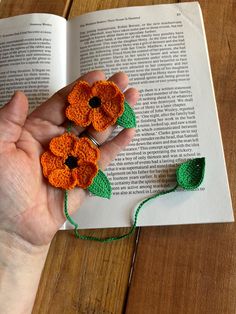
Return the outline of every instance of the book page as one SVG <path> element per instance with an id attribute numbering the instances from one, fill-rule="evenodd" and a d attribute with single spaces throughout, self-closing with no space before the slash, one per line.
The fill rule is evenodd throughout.
<path id="1" fill-rule="evenodd" d="M 106 171 L 113 188 L 113 196 L 111 200 L 104 200 L 97 197 L 90 197 L 74 216 L 80 228 L 119 227 L 131 225 L 133 212 L 137 203 L 156 192 L 172 188 L 175 184 L 175 171 L 178 164 L 191 158 L 206 157 L 206 173 L 202 186 L 194 191 L 177 191 L 154 200 L 146 205 L 139 217 L 138 222 L 139 226 L 220 222 L 233 221 L 233 215 L 218 120 L 203 23 L 199 5 L 195 2 L 178 4 L 123 8 L 90 13 L 72 20 L 68 23 L 69 47 L 68 55 L 70 60 L 69 77 L 71 81 L 77 77 L 79 67 L 81 74 L 96 69 L 103 69 L 108 77 L 121 69 L 129 75 L 130 85 L 139 88 L 142 97 L 135 108 L 137 119 L 137 135 L 127 149 L 119 155 Z M 67 223 L 66 228 L 72 227 Z"/>
<path id="2" fill-rule="evenodd" d="M 44 101 L 56 91 L 66 85 L 66 20 L 59 16 L 48 14 L 28 14 L 15 17 L 8 18 L 0 20 L 0 107 L 7 102 L 16 90 L 20 90 L 25 92 L 29 99 L 30 109 L 32 110 Z"/>

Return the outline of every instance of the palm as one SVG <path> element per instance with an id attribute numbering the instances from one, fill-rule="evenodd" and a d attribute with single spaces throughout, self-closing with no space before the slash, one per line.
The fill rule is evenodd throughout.
<path id="1" fill-rule="evenodd" d="M 55 233 L 65 220 L 63 213 L 63 200 L 64 194 L 62 190 L 51 187 L 43 177 L 40 162 L 40 156 L 45 149 L 52 137 L 62 134 L 65 130 L 63 126 L 64 118 L 63 113 L 66 95 L 70 89 L 69 86 L 60 92 L 60 98 L 57 94 L 28 117 L 28 118 L 14 124 L 7 122 L 6 129 L 10 131 L 7 137 L 2 142 L 0 146 L 0 199 L 4 200 L 0 206 L 0 227 L 6 230 L 17 234 L 29 242 L 38 245 L 46 244 L 50 242 Z M 105 168 L 121 149 L 127 145 L 132 136 L 127 137 L 129 129 L 111 142 L 109 147 L 106 143 L 101 148 L 101 156 L 100 167 Z M 70 207 L 74 210 L 78 207 L 83 200 L 85 195 L 84 191 L 80 189 L 76 189 L 70 192 Z M 104 79 L 102 72 L 92 72 L 82 79 L 92 82 L 99 79 Z M 128 92 L 126 96 L 130 99 L 131 104 L 137 101 L 137 95 Z M 50 111 L 56 109 L 62 111 L 50 120 Z M 97 136 L 103 141 L 108 137 L 111 130 Z M 8 116 L 7 119 L 14 120 L 13 112 L 11 112 L 12 116 Z M 113 77 L 119 81 L 121 73 Z M 0 128 L 0 135 L 4 130 Z M 120 83 L 122 89 L 122 83 Z"/>
<path id="2" fill-rule="evenodd" d="M 45 182 L 42 176 L 39 159 L 43 149 L 42 145 L 23 127 L 22 135 L 17 143 L 5 144 L 4 151 L 0 156 L 0 163 L 3 167 L 1 179 L 2 184 L 0 191 L 0 199 L 6 199 L 9 201 L 1 203 L 0 212 L 2 218 L 2 223 L 9 224 L 8 228 L 12 231 L 20 234 L 21 236 L 35 244 L 42 241 L 48 242 L 63 221 L 62 210 L 61 212 L 63 194 L 62 191 L 54 189 Z M 56 212 L 55 208 L 59 209 Z M 61 214 L 56 216 L 56 213 Z M 48 228 L 45 230 L 45 225 Z M 44 239 L 41 238 L 43 234 Z"/>

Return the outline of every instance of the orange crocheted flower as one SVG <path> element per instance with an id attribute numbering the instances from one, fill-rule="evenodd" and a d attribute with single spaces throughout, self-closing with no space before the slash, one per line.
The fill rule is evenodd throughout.
<path id="1" fill-rule="evenodd" d="M 44 152 L 41 157 L 41 162 L 43 169 L 43 174 L 53 186 L 65 189 L 72 189 L 76 186 L 86 189 L 91 184 L 98 171 L 97 162 L 100 156 L 100 153 L 97 147 L 87 138 L 78 138 L 74 135 L 70 133 L 66 133 L 58 137 L 52 139 L 49 145 L 49 151 Z"/>
<path id="2" fill-rule="evenodd" d="M 103 131 L 109 126 L 115 124 L 116 120 L 123 114 L 124 110 L 124 95 L 114 83 L 109 81 L 97 81 L 91 87 L 87 82 L 83 81 L 79 81 L 68 96 L 68 101 L 70 105 L 66 109 L 66 115 L 68 119 L 74 121 L 78 126 L 86 127 L 92 124 L 95 130 L 99 131 Z"/>

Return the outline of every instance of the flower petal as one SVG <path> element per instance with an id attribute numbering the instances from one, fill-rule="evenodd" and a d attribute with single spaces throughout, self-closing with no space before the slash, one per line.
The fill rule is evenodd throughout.
<path id="1" fill-rule="evenodd" d="M 77 82 L 68 96 L 68 101 L 71 105 L 75 105 L 79 104 L 79 103 L 84 100 L 87 101 L 92 97 L 91 91 L 92 93 L 91 88 L 87 82 L 83 81 L 78 81 L 80 82 Z"/>
<path id="2" fill-rule="evenodd" d="M 112 117 L 107 114 L 103 109 L 101 106 L 100 108 L 98 108 L 91 110 L 90 114 L 90 118 L 92 122 L 92 124 L 95 130 L 99 131 L 103 131 L 109 126 L 115 124 L 117 118 Z"/>
<path id="3" fill-rule="evenodd" d="M 117 119 L 117 118 L 123 114 L 124 110 L 124 101 L 125 99 L 123 94 L 121 93 L 117 93 L 117 95 L 109 101 L 105 102 L 102 106 L 102 107 L 107 114 L 112 117 Z"/>
<path id="4" fill-rule="evenodd" d="M 76 141 L 74 148 L 73 155 L 79 158 L 79 163 L 82 161 L 84 161 L 96 163 L 100 156 L 100 151 L 88 138 L 84 137 Z"/>
<path id="5" fill-rule="evenodd" d="M 91 108 L 88 104 L 88 101 L 82 99 L 78 104 L 70 105 L 66 108 L 65 114 L 68 119 L 73 121 L 78 125 L 84 127 L 88 126 L 91 122 L 89 116 L 89 115 Z"/>
<path id="6" fill-rule="evenodd" d="M 75 140 L 76 142 L 76 138 L 73 134 L 69 133 L 64 133 L 64 134 L 58 137 L 53 138 L 50 143 L 49 145 L 51 152 L 57 156 L 63 157 L 66 158 L 70 153 L 74 146 Z"/>
<path id="7" fill-rule="evenodd" d="M 50 184 L 56 187 L 64 189 L 72 189 L 75 187 L 76 183 L 76 178 L 72 175 L 72 171 L 71 171 L 68 169 L 56 169 L 50 173 L 48 177 Z"/>
<path id="8" fill-rule="evenodd" d="M 43 153 L 41 157 L 41 162 L 43 169 L 43 173 L 45 177 L 49 177 L 48 176 L 53 170 L 57 169 L 61 169 L 65 168 L 64 162 L 64 158 L 56 156 L 49 151 L 47 151 Z"/>
<path id="9" fill-rule="evenodd" d="M 93 96 L 97 96 L 104 102 L 111 100 L 111 98 L 115 97 L 115 95 L 119 92 L 120 92 L 119 88 L 113 82 L 109 81 L 96 81 L 92 86 L 91 91 L 92 89 L 92 94 Z"/>
<path id="10" fill-rule="evenodd" d="M 93 179 L 96 175 L 98 171 L 98 167 L 94 163 L 88 162 L 82 162 L 78 167 L 78 168 L 73 169 L 72 172 L 73 177 L 75 178 L 77 182 L 77 186 L 85 189 L 86 188 L 93 182 Z"/>

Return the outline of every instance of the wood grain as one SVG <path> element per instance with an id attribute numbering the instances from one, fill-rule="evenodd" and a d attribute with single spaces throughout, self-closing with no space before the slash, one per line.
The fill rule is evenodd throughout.
<path id="1" fill-rule="evenodd" d="M 63 16 L 67 16 L 67 12 L 70 7 L 71 1 L 72 0 L 59 0 L 55 1 L 41 0 L 16 0 L 18 1 L 10 0 L 1 0 L 0 3 L 0 18 L 10 17 L 13 16 L 22 14 L 33 13 L 50 13 L 59 15 Z"/>
<path id="2" fill-rule="evenodd" d="M 122 241 L 105 244 L 78 240 L 69 232 L 59 231 L 51 245 L 50 250 L 42 277 L 33 312 L 34 314 L 51 313 L 55 314 L 64 313 L 82 313 L 86 314 L 93 313 L 122 313 L 125 300 L 134 247 L 135 245 L 134 238 Z M 87 231 L 83 234 L 91 234 L 104 237 L 123 233 L 128 230 L 122 229 L 109 229 L 101 231 Z"/>
<path id="3" fill-rule="evenodd" d="M 236 287 L 236 245 L 235 228 L 234 224 L 218 224 L 216 225 L 181 226 L 169 227 L 155 227 L 142 229 L 140 237 L 135 265 L 127 306 L 126 313 L 146 313 L 150 314 L 154 313 L 169 314 L 234 314 L 236 307 L 236 299 L 235 295 Z"/>

